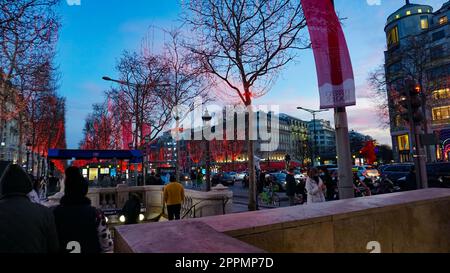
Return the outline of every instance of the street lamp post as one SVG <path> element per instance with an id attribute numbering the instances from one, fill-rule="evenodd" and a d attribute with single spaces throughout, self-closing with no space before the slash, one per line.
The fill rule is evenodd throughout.
<path id="1" fill-rule="evenodd" d="M 211 162 L 210 163 L 211 158 L 210 149 L 210 145 L 209 140 L 208 142 L 203 134 L 203 138 L 206 146 L 206 191 L 210 191 L 211 189 L 211 170 L 210 166 Z M 209 123 L 212 119 L 211 115 L 209 114 L 207 108 L 202 118 L 204 125 L 208 125 Z"/>
<path id="2" fill-rule="evenodd" d="M 312 156 L 313 157 L 312 161 L 314 167 L 315 166 L 317 165 L 317 160 L 316 162 L 317 156 L 317 139 L 316 120 L 316 114 L 319 113 L 328 111 L 327 109 L 325 110 L 314 110 L 301 107 L 297 107 L 297 109 L 305 111 L 313 115 L 313 136 L 314 140 Z"/>
<path id="3" fill-rule="evenodd" d="M 26 144 L 27 161 L 26 165 L 27 173 L 30 173 L 30 169 L 31 169 L 29 164 L 30 162 L 30 156 L 32 144 L 31 143 L 29 139 Z"/>
<path id="4" fill-rule="evenodd" d="M 145 85 L 139 84 L 113 79 L 107 76 L 102 77 L 102 79 L 106 81 L 110 81 L 113 82 L 130 87 L 135 87 L 137 91 L 138 92 Z M 136 132 L 133 134 L 135 139 L 134 140 L 134 149 L 138 149 L 138 121 L 139 120 L 138 115 L 138 105 L 136 101 L 135 110 L 136 114 L 135 112 L 136 118 L 135 116 L 136 129 L 135 127 Z M 159 87 L 166 86 L 170 86 L 170 84 L 153 84 L 150 86 Z M 138 184 L 137 169 L 137 163 L 135 166 L 136 184 Z M 132 146 L 128 148 L 132 149 Z M 142 177 L 145 177 L 144 173 Z M 142 136 L 140 137 L 144 137 L 146 136 Z M 143 168 L 143 172 L 144 170 L 144 166 Z"/>

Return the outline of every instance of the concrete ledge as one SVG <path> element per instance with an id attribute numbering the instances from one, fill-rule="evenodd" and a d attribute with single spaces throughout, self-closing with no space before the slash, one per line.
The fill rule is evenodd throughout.
<path id="1" fill-rule="evenodd" d="M 172 222 L 155 223 L 125 226 L 116 227 L 115 248 L 115 253 L 212 253 L 260 253 L 264 251 L 221 233 L 202 223 L 193 221 L 176 221 Z"/>
<path id="2" fill-rule="evenodd" d="M 148 234 L 152 230 L 171 228 L 171 232 L 196 239 L 180 239 L 184 249 L 185 243 L 195 247 L 186 247 L 190 249 L 201 248 L 195 240 L 204 241 L 209 243 L 215 240 L 225 240 L 226 236 L 236 239 L 268 252 L 346 253 L 350 252 L 363 253 L 369 252 L 366 247 L 369 242 L 376 241 L 380 243 L 382 252 L 406 253 L 413 252 L 450 252 L 450 189 L 428 189 L 423 190 L 376 196 L 301 206 L 202 218 L 174 223 L 154 224 L 150 226 L 143 225 L 128 229 L 123 238 L 127 238 L 133 234 Z M 134 252 L 142 250 L 154 252 L 158 252 L 162 248 L 153 242 L 152 247 L 146 241 L 147 236 L 143 236 L 140 244 L 147 246 L 136 249 L 134 244 L 127 244 Z M 193 223 L 206 225 L 216 232 L 198 232 L 184 228 Z M 157 243 L 163 245 L 172 245 L 172 250 L 177 249 L 173 244 L 178 245 L 165 236 L 159 238 Z M 207 247 L 210 252 L 221 252 L 221 245 L 216 243 L 215 248 Z M 220 237 L 209 237 L 216 236 L 221 233 Z M 119 235 L 123 230 L 118 230 Z"/>

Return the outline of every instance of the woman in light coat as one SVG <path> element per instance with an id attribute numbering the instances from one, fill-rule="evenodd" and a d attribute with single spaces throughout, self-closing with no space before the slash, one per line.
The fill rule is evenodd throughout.
<path id="1" fill-rule="evenodd" d="M 315 203 L 324 202 L 326 201 L 324 192 L 326 188 L 326 186 L 323 182 L 319 176 L 319 171 L 315 168 L 311 168 L 308 174 L 308 175 L 306 182 L 307 198 L 307 203 L 310 204 Z"/>

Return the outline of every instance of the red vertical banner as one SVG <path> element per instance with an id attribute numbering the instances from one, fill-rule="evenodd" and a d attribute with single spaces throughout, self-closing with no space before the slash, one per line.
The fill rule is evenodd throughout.
<path id="1" fill-rule="evenodd" d="M 303 9 L 306 19 L 315 59 L 319 88 L 321 109 L 334 108 L 356 105 L 355 86 L 353 71 L 350 56 L 344 34 L 339 20 L 334 10 L 331 0 L 301 0 Z"/>

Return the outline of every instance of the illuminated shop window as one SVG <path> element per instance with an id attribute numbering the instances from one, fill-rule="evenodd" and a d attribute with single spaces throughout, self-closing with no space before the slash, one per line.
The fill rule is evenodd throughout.
<path id="1" fill-rule="evenodd" d="M 402 135 L 397 137 L 398 143 L 399 151 L 406 151 L 410 149 L 409 140 L 409 136 L 407 135 Z"/>
<path id="2" fill-rule="evenodd" d="M 446 89 L 441 89 L 433 91 L 432 94 L 433 99 L 446 99 L 450 98 L 450 88 L 444 88 Z"/>
<path id="3" fill-rule="evenodd" d="M 433 117 L 433 121 L 438 121 L 449 120 L 450 118 L 450 106 L 443 106 L 445 107 L 441 107 L 433 108 L 432 111 Z"/>
<path id="4" fill-rule="evenodd" d="M 388 47 L 395 45 L 399 43 L 399 39 L 398 28 L 396 25 L 395 27 L 391 29 L 388 33 L 387 42 L 388 40 Z"/>
<path id="5" fill-rule="evenodd" d="M 444 16 L 439 19 L 439 24 L 442 25 L 447 23 L 448 21 L 448 17 L 446 16 Z"/>

